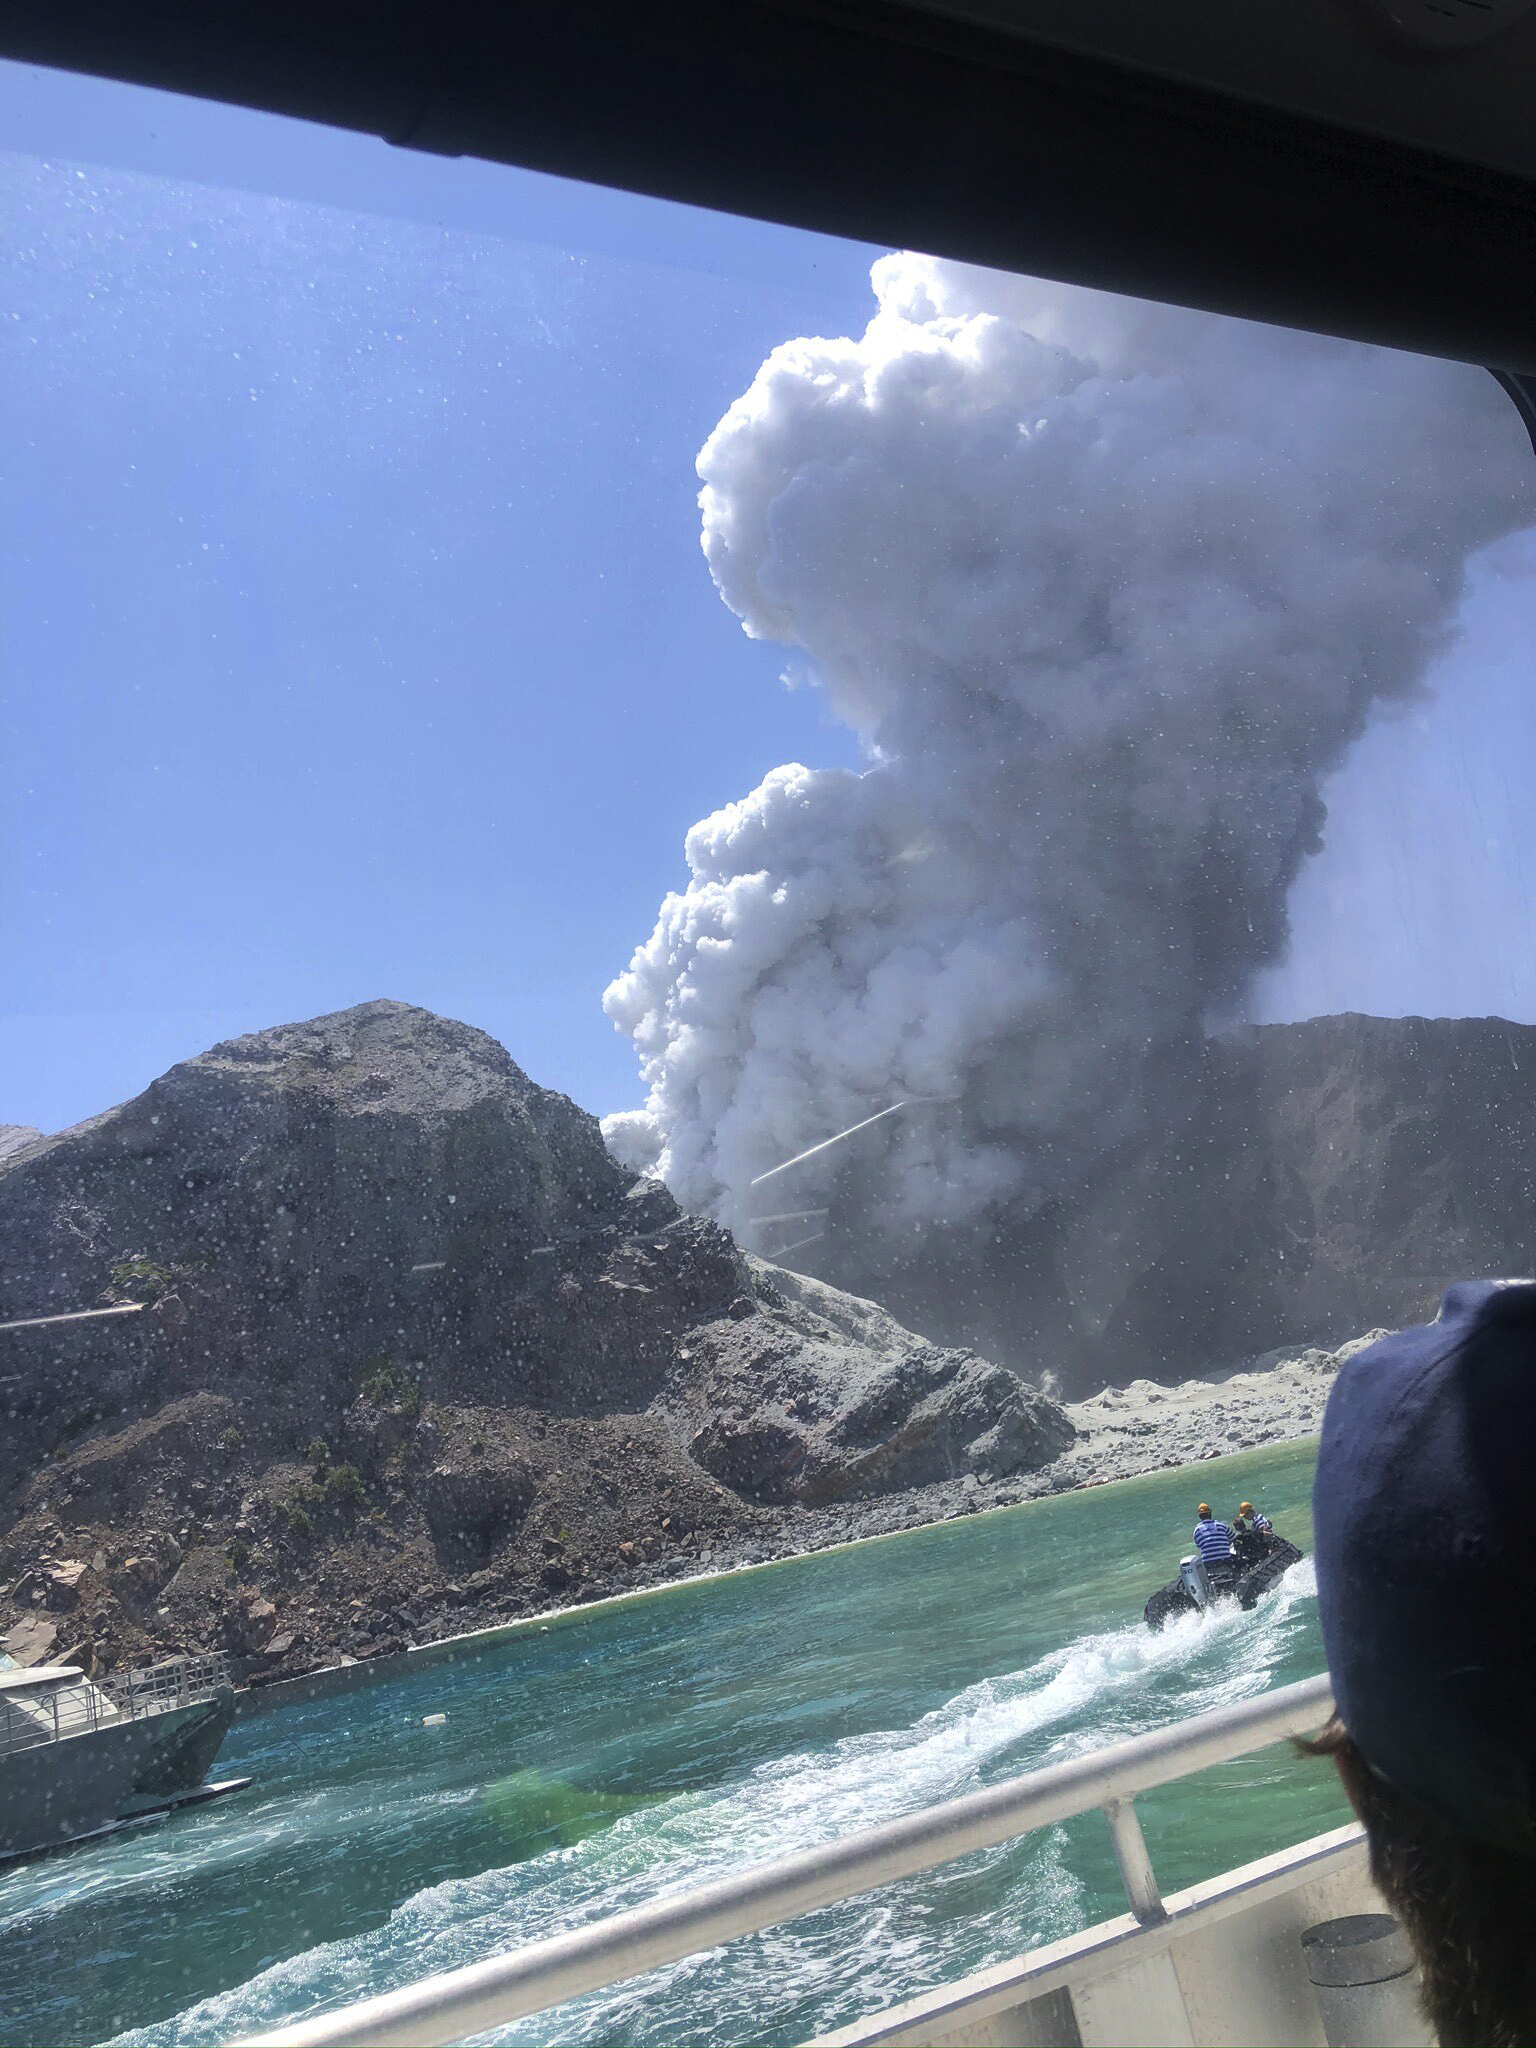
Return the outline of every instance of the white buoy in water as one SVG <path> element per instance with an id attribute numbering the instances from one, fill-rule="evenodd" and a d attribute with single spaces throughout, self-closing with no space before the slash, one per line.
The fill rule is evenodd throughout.
<path id="1" fill-rule="evenodd" d="M 438 1712 L 422 1717 L 421 1726 L 430 1727 L 445 1725 L 447 1718 L 446 1713 Z"/>

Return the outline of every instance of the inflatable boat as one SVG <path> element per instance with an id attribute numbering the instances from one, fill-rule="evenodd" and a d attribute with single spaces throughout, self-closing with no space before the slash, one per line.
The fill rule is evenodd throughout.
<path id="1" fill-rule="evenodd" d="M 1234 1599 L 1243 1610 L 1251 1609 L 1264 1592 L 1268 1592 L 1302 1555 L 1299 1549 L 1284 1539 L 1274 1535 L 1264 1556 L 1245 1564 L 1234 1558 L 1225 1571 L 1221 1566 L 1209 1567 L 1196 1555 L 1182 1558 L 1178 1577 L 1154 1593 L 1146 1604 L 1143 1615 L 1148 1628 L 1160 1631 L 1168 1621 L 1188 1612 L 1203 1612 L 1219 1601 Z"/>

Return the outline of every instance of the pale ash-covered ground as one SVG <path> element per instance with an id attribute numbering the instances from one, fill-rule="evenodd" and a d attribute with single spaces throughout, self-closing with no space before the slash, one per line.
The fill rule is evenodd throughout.
<path id="1" fill-rule="evenodd" d="M 1324 1407 L 1339 1367 L 1350 1356 L 1386 1334 L 1379 1329 L 1351 1339 L 1334 1350 L 1313 1346 L 1272 1354 L 1250 1366 L 1222 1376 L 1165 1385 L 1143 1378 L 1066 1406 L 1066 1414 L 1080 1433 L 1077 1441 L 1048 1469 L 1052 1479 L 1074 1484 L 1094 1483 L 1313 1434 L 1320 1428 Z"/>

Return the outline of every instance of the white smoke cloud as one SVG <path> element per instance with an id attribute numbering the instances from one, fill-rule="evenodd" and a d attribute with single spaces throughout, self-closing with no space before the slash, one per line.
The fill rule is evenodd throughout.
<path id="1" fill-rule="evenodd" d="M 648 1105 L 606 1121 L 610 1143 L 635 1169 L 660 1173 L 684 1203 L 744 1223 L 756 1174 L 895 1100 L 926 1097 L 936 1108 L 886 1119 L 878 1229 L 973 1215 L 997 1200 L 1046 1195 L 1146 1120 L 1144 1051 L 1197 1031 L 1284 950 L 1287 893 L 1324 820 L 1318 790 L 1381 700 L 1411 695 L 1452 628 L 1469 553 L 1534 516 L 1531 454 L 1512 406 L 1483 371 L 899 255 L 874 265 L 877 310 L 862 339 L 800 339 L 776 349 L 701 451 L 703 546 L 715 583 L 750 635 L 791 645 L 867 749 L 864 774 L 786 766 L 688 834 L 688 880 L 604 998 L 609 1015 L 636 1042 Z M 837 1149 L 795 1174 L 796 1201 L 825 1200 L 840 1167 Z"/>

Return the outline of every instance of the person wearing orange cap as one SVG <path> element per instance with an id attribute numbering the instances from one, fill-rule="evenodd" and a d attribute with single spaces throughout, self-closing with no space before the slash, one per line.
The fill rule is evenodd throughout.
<path id="1" fill-rule="evenodd" d="M 1273 1526 L 1269 1518 L 1256 1510 L 1250 1501 L 1240 1502 L 1238 1514 L 1233 1526 L 1233 1546 L 1240 1563 L 1246 1567 L 1258 1562 L 1270 1552 L 1275 1542 Z"/>
<path id="2" fill-rule="evenodd" d="M 1193 1541 L 1214 1590 L 1221 1591 L 1229 1590 L 1236 1578 L 1237 1562 L 1233 1547 L 1233 1532 L 1229 1525 L 1215 1517 L 1209 1504 L 1202 1502 L 1197 1509 L 1197 1519 L 1193 1532 Z"/>

